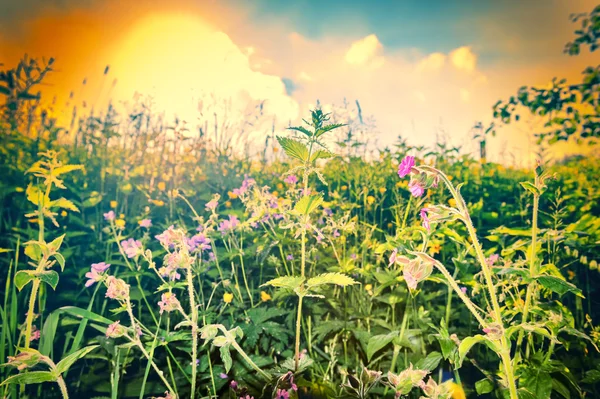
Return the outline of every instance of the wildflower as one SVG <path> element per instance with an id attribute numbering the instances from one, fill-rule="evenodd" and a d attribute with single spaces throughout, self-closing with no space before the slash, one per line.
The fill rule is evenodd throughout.
<path id="1" fill-rule="evenodd" d="M 161 191 L 165 191 L 166 187 L 166 183 L 162 181 L 157 184 L 157 188 Z"/>
<path id="2" fill-rule="evenodd" d="M 157 206 L 160 207 L 161 207 L 165 205 L 164 201 L 160 200 L 152 200 L 152 203 Z"/>
<path id="3" fill-rule="evenodd" d="M 171 225 L 168 229 L 164 231 L 160 234 L 155 236 L 155 238 L 159 240 L 160 244 L 165 248 L 173 247 L 179 235 L 177 233 L 173 225 Z"/>
<path id="4" fill-rule="evenodd" d="M 218 230 L 223 234 L 234 230 L 239 224 L 239 219 L 234 215 L 229 215 L 229 219 L 227 220 L 223 220 L 219 225 Z"/>
<path id="5" fill-rule="evenodd" d="M 115 225 L 119 228 L 122 229 L 124 228 L 126 223 L 124 219 L 118 219 L 115 221 Z"/>
<path id="6" fill-rule="evenodd" d="M 235 391 L 237 391 L 238 387 L 238 383 L 234 380 L 233 379 L 230 383 L 230 388 L 234 390 Z"/>
<path id="7" fill-rule="evenodd" d="M 128 258 L 134 258 L 139 255 L 142 251 L 142 243 L 138 240 L 132 239 L 134 238 L 128 238 L 130 239 L 121 241 L 121 245 L 124 251 Z"/>
<path id="8" fill-rule="evenodd" d="M 206 210 L 213 211 L 217 208 L 218 204 L 218 199 L 219 201 L 220 197 L 218 194 L 215 194 L 211 200 L 207 203 L 206 202 L 205 208 Z"/>
<path id="9" fill-rule="evenodd" d="M 62 216 L 60 217 L 65 217 L 69 214 L 64 210 L 62 210 L 60 215 Z"/>
<path id="10" fill-rule="evenodd" d="M 165 311 L 170 312 L 176 310 L 180 308 L 180 304 L 174 293 L 170 292 L 166 292 L 161 295 L 161 299 L 158 303 L 160 309 L 159 312 L 161 314 Z"/>
<path id="11" fill-rule="evenodd" d="M 123 336 L 126 332 L 126 328 L 122 326 L 121 326 L 119 321 L 116 321 L 108 326 L 106 330 L 106 337 L 109 338 L 117 338 Z"/>
<path id="12" fill-rule="evenodd" d="M 499 340 L 502 338 L 503 332 L 503 327 L 500 325 L 496 323 L 491 323 L 493 324 L 490 324 L 482 330 L 491 340 Z"/>
<path id="13" fill-rule="evenodd" d="M 143 228 L 147 228 L 147 229 L 151 227 L 152 226 L 152 222 L 151 219 L 145 219 L 141 220 L 137 223 Z"/>
<path id="14" fill-rule="evenodd" d="M 415 197 L 419 197 L 423 195 L 425 191 L 423 186 L 421 182 L 417 180 L 411 180 L 409 183 L 408 187 L 411 194 Z"/>
<path id="15" fill-rule="evenodd" d="M 375 202 L 375 197 L 371 195 L 367 196 L 367 200 L 366 198 L 368 204 L 371 205 Z"/>
<path id="16" fill-rule="evenodd" d="M 491 267 L 492 266 L 499 260 L 499 255 L 497 254 L 491 254 L 486 260 L 487 265 Z"/>
<path id="17" fill-rule="evenodd" d="M 282 389 L 278 389 L 275 398 L 278 399 L 289 399 L 289 392 L 286 390 Z"/>
<path id="18" fill-rule="evenodd" d="M 388 266 L 392 266 L 394 263 L 395 265 L 398 258 L 398 251 L 399 250 L 395 249 L 392 252 L 392 253 L 389 258 L 389 262 Z"/>
<path id="19" fill-rule="evenodd" d="M 461 292 L 466 295 L 468 290 L 467 287 L 463 287 L 465 286 L 461 287 L 460 288 Z"/>
<path id="20" fill-rule="evenodd" d="M 116 217 L 115 212 L 111 210 L 108 212 L 103 214 L 104 217 L 106 221 L 114 221 Z"/>
<path id="21" fill-rule="evenodd" d="M 372 284 L 366 284 L 365 286 L 365 290 L 366 290 L 368 294 L 372 296 L 373 294 L 373 290 L 372 292 L 373 287 Z"/>
<path id="22" fill-rule="evenodd" d="M 232 205 L 231 201 L 226 201 L 225 204 L 226 208 L 231 208 L 232 206 Z"/>
<path id="23" fill-rule="evenodd" d="M 291 254 L 289 254 L 286 256 L 286 260 L 291 261 L 294 259 L 293 255 Z"/>
<path id="24" fill-rule="evenodd" d="M 164 397 L 158 397 L 154 399 L 176 399 L 176 396 L 172 394 L 168 391 L 166 391 Z"/>
<path id="25" fill-rule="evenodd" d="M 407 395 L 412 389 L 414 387 L 420 386 L 424 377 L 429 373 L 425 370 L 413 369 L 413 364 L 410 364 L 409 368 L 405 369 L 401 373 L 397 374 L 391 373 L 393 372 L 388 372 L 387 379 L 391 386 L 395 389 L 397 398 L 402 395 Z"/>
<path id="26" fill-rule="evenodd" d="M 114 209 L 116 208 L 118 204 L 117 201 L 113 200 L 114 201 L 110 201 L 110 207 Z"/>
<path id="27" fill-rule="evenodd" d="M 246 175 L 242 183 L 242 186 L 233 190 L 233 194 L 240 196 L 244 195 L 249 189 L 250 187 L 256 183 L 254 179 L 250 178 Z"/>
<path id="28" fill-rule="evenodd" d="M 406 156 L 402 161 L 399 166 L 398 169 L 398 174 L 400 178 L 404 178 L 406 176 L 411 172 L 412 168 L 415 164 L 415 161 L 413 156 Z"/>
<path id="29" fill-rule="evenodd" d="M 403 271 L 403 275 L 408 286 L 412 290 L 416 289 L 419 282 L 423 281 L 429 277 L 432 271 L 433 267 L 432 263 L 428 261 L 418 258 L 416 258 L 411 261 L 405 266 Z"/>
<path id="30" fill-rule="evenodd" d="M 388 190 L 384 187 L 380 187 L 379 190 L 380 194 L 383 194 Z"/>
<path id="31" fill-rule="evenodd" d="M 41 336 L 41 334 L 40 330 L 38 330 L 36 326 L 33 326 L 33 330 L 30 337 L 30 342 L 34 341 L 35 340 L 39 340 Z"/>
<path id="32" fill-rule="evenodd" d="M 266 302 L 272 299 L 271 295 L 264 291 L 261 291 L 260 296 L 261 294 L 261 300 L 262 302 Z"/>
<path id="33" fill-rule="evenodd" d="M 223 379 L 227 379 L 229 378 L 227 374 L 224 373 L 220 373 L 219 376 L 219 378 Z"/>
<path id="34" fill-rule="evenodd" d="M 85 276 L 88 280 L 84 286 L 89 287 L 96 282 L 101 281 L 104 277 L 99 273 L 102 273 L 108 269 L 111 265 L 104 262 L 96 263 L 91 264 L 91 271 L 86 273 Z"/>
<path id="35" fill-rule="evenodd" d="M 356 260 L 357 258 L 357 254 L 353 253 L 350 255 L 350 257 L 352 260 Z"/>
<path id="36" fill-rule="evenodd" d="M 597 270 L 598 268 L 598 264 L 596 260 L 591 260 L 593 261 L 590 261 L 589 265 L 588 265 L 591 271 L 592 270 Z"/>
<path id="37" fill-rule="evenodd" d="M 121 279 L 116 278 L 113 276 L 109 276 L 107 279 L 107 284 L 108 288 L 106 293 L 106 297 L 113 299 L 119 300 L 121 301 L 127 299 L 129 295 L 129 285 L 125 283 L 125 281 Z"/>
<path id="38" fill-rule="evenodd" d="M 210 243 L 210 239 L 203 233 L 199 233 L 186 240 L 187 245 L 190 252 L 207 250 L 211 248 Z"/>
<path id="39" fill-rule="evenodd" d="M 342 185 L 341 188 L 342 191 L 346 191 L 348 188 L 348 186 L 346 185 Z"/>
<path id="40" fill-rule="evenodd" d="M 430 250 L 431 254 L 439 254 L 441 250 L 442 247 L 441 246 L 439 243 L 434 243 L 430 245 Z"/>
<path id="41" fill-rule="evenodd" d="M 228 292 L 223 295 L 223 301 L 227 304 L 231 303 L 234 297 L 232 293 L 231 293 Z"/>
<path id="42" fill-rule="evenodd" d="M 423 220 L 422 224 L 424 228 L 426 228 L 427 231 L 430 231 L 430 221 L 427 214 L 428 210 L 428 208 L 422 208 L 420 212 L 420 216 Z"/>
<path id="43" fill-rule="evenodd" d="M 452 207 L 456 207 L 457 205 L 457 203 L 455 199 L 454 198 L 451 198 L 448 200 L 448 204 Z"/>
<path id="44" fill-rule="evenodd" d="M 288 175 L 284 180 L 284 182 L 290 185 L 294 185 L 298 182 L 298 178 L 294 175 Z"/>

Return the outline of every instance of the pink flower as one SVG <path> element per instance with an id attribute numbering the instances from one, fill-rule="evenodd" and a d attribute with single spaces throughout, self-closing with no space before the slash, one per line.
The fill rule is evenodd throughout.
<path id="1" fill-rule="evenodd" d="M 99 273 L 101 273 L 107 270 L 111 265 L 104 262 L 98 262 L 100 263 L 95 263 L 91 264 L 91 269 L 96 271 Z"/>
<path id="2" fill-rule="evenodd" d="M 413 156 L 406 156 L 402 161 L 399 166 L 398 169 L 398 174 L 400 178 L 402 178 L 406 176 L 411 172 L 412 168 L 415 164 L 415 161 Z"/>
<path id="3" fill-rule="evenodd" d="M 461 287 L 460 288 L 460 289 L 463 294 L 467 294 L 467 289 L 468 291 L 467 287 L 463 287 L 465 286 Z"/>
<path id="4" fill-rule="evenodd" d="M 84 275 L 89 280 L 85 284 L 86 287 L 90 287 L 96 282 L 100 281 L 105 277 L 101 273 L 107 270 L 111 265 L 104 262 L 99 263 L 95 263 L 91 265 L 91 270 Z"/>
<path id="5" fill-rule="evenodd" d="M 114 221 L 116 217 L 115 212 L 111 210 L 108 212 L 103 214 L 104 217 L 106 221 Z"/>
<path id="6" fill-rule="evenodd" d="M 116 321 L 108 326 L 106 330 L 106 337 L 109 338 L 117 338 L 123 336 L 126 332 L 126 328 L 122 326 L 121 326 L 119 321 Z"/>
<path id="7" fill-rule="evenodd" d="M 499 255 L 497 254 L 491 254 L 486 260 L 486 262 L 488 266 L 493 266 L 499 259 Z"/>
<path id="8" fill-rule="evenodd" d="M 158 397 L 155 399 L 175 399 L 176 397 L 176 396 L 167 391 L 166 392 L 164 397 Z"/>
<path id="9" fill-rule="evenodd" d="M 207 210 L 214 211 L 218 205 L 218 199 L 214 198 L 212 200 L 205 204 L 205 209 Z"/>
<path id="10" fill-rule="evenodd" d="M 159 240 L 159 241 L 163 247 L 168 248 L 174 246 L 178 236 L 173 225 L 171 225 L 168 229 L 164 231 L 160 234 L 155 236 L 155 238 Z"/>
<path id="11" fill-rule="evenodd" d="M 238 388 L 238 383 L 234 380 L 232 380 L 230 384 L 231 390 L 232 388 L 235 392 Z"/>
<path id="12" fill-rule="evenodd" d="M 233 231 L 239 224 L 239 219 L 234 215 L 229 215 L 229 220 L 223 220 L 220 224 L 218 228 L 219 231 L 224 234 L 228 232 Z"/>
<path id="13" fill-rule="evenodd" d="M 422 185 L 418 180 L 411 180 L 408 186 L 409 190 L 414 197 L 419 197 L 423 195 L 425 191 L 423 186 Z"/>
<path id="14" fill-rule="evenodd" d="M 429 219 L 427 214 L 428 210 L 428 208 L 422 208 L 420 212 L 420 216 L 423 220 L 422 224 L 424 228 L 426 228 L 427 231 L 430 231 L 430 219 Z"/>
<path id="15" fill-rule="evenodd" d="M 398 258 L 398 250 L 396 249 L 395 248 L 392 252 L 392 253 L 389 258 L 389 262 L 388 266 L 391 266 L 397 262 Z"/>
<path id="16" fill-rule="evenodd" d="M 122 240 L 121 245 L 124 251 L 128 258 L 134 258 L 139 255 L 142 251 L 142 245 L 140 241 L 132 238 L 127 239 L 129 240 Z"/>
<path id="17" fill-rule="evenodd" d="M 288 175 L 284 180 L 284 182 L 291 185 L 295 185 L 298 181 L 298 178 L 294 175 Z"/>
<path id="18" fill-rule="evenodd" d="M 113 299 L 119 300 L 121 301 L 127 299 L 129 295 L 129 285 L 125 283 L 125 281 L 121 279 L 116 278 L 113 276 L 109 276 L 107 279 L 107 283 L 108 289 L 107 287 L 106 297 Z"/>
<path id="19" fill-rule="evenodd" d="M 158 303 L 160 309 L 159 313 L 161 314 L 165 311 L 170 312 L 176 310 L 180 308 L 180 304 L 175 295 L 171 292 L 167 292 L 162 294 L 161 299 Z"/>
<path id="20" fill-rule="evenodd" d="M 142 219 L 144 220 L 139 221 L 139 225 L 144 228 L 148 228 L 147 229 L 151 227 L 152 223 L 151 219 Z"/>
<path id="21" fill-rule="evenodd" d="M 249 188 L 253 186 L 256 182 L 253 178 L 248 177 L 248 175 L 245 175 L 245 177 L 240 188 L 237 188 L 233 190 L 232 189 L 232 193 L 238 196 L 242 196 L 247 192 Z"/>
<path id="22" fill-rule="evenodd" d="M 278 389 L 276 395 L 276 399 L 289 399 L 289 392 L 286 390 L 282 389 Z"/>
<path id="23" fill-rule="evenodd" d="M 30 341 L 39 340 L 41 336 L 41 334 L 40 330 L 37 330 L 37 327 L 34 326 L 34 329 L 31 334 Z"/>

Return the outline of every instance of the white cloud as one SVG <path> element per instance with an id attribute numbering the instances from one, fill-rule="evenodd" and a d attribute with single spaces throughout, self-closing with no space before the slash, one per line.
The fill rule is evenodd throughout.
<path id="1" fill-rule="evenodd" d="M 475 70 L 477 61 L 477 56 L 474 54 L 469 46 L 463 46 L 452 51 L 449 56 L 452 63 L 457 69 L 462 70 L 468 72 L 472 72 Z"/>
<path id="2" fill-rule="evenodd" d="M 444 66 L 446 61 L 446 55 L 442 53 L 435 52 L 420 61 L 417 65 L 416 70 L 426 72 L 431 71 L 437 71 L 441 70 Z"/>
<path id="3" fill-rule="evenodd" d="M 345 55 L 345 59 L 348 64 L 363 66 L 367 65 L 376 68 L 382 65 L 385 59 L 381 55 L 383 50 L 383 46 L 375 34 L 371 34 L 357 41 L 353 42 L 351 46 Z"/>

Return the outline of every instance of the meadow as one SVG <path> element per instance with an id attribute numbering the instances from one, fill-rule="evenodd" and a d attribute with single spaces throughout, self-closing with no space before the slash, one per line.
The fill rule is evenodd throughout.
<path id="1" fill-rule="evenodd" d="M 441 142 L 418 148 L 401 139 L 386 149 L 371 149 L 341 116 L 314 109 L 300 125 L 266 134 L 259 151 L 237 151 L 230 136 L 200 130 L 191 134 L 180 121 L 166 121 L 141 101 L 126 115 L 113 109 L 75 114 L 70 124 L 61 125 L 27 89 L 42 82 L 53 62 L 24 58 L 21 64 L 0 74 L 0 82 L 15 74 L 26 85 L 0 86 L 5 101 L 0 122 L 0 317 L 0 389 L 4 398 L 351 398 L 600 398 L 600 295 L 600 158 L 580 156 L 551 161 L 542 150 L 534 169 L 489 162 Z M 499 103 L 496 109 L 502 119 L 510 118 L 510 111 Z"/>

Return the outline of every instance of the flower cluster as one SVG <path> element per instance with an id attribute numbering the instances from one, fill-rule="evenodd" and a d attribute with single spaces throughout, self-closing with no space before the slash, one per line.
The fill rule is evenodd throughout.
<path id="1" fill-rule="evenodd" d="M 408 188 L 411 194 L 415 197 L 419 197 L 423 195 L 426 189 L 433 187 L 436 188 L 439 182 L 439 177 L 436 173 L 427 172 L 415 166 L 415 160 L 413 156 L 406 156 L 399 165 L 398 170 L 398 174 L 400 178 L 403 178 L 410 174 L 411 179 L 408 185 Z"/>
<path id="2" fill-rule="evenodd" d="M 414 369 L 412 363 L 410 366 L 399 374 L 395 374 L 391 372 L 388 372 L 387 379 L 390 385 L 395 391 L 396 397 L 399 397 L 403 395 L 407 395 L 414 387 L 420 387 L 423 383 L 423 378 L 428 374 L 427 370 Z"/>
<path id="3" fill-rule="evenodd" d="M 123 249 L 123 250 L 128 258 L 134 258 L 139 255 L 143 252 L 143 248 L 142 243 L 138 240 L 133 239 L 135 238 L 128 238 L 130 239 L 121 241 L 121 245 Z"/>
<path id="4" fill-rule="evenodd" d="M 103 274 L 111 265 L 104 262 L 94 263 L 91 266 L 91 270 L 84 275 L 89 280 L 85 284 L 86 287 L 90 287 L 95 283 L 103 280 L 104 276 Z"/>
<path id="5" fill-rule="evenodd" d="M 106 279 L 107 288 L 106 297 L 117 300 L 122 301 L 126 301 L 129 297 L 129 285 L 123 280 L 117 278 L 113 276 L 108 276 Z"/>
<path id="6" fill-rule="evenodd" d="M 171 292 L 166 292 L 161 295 L 161 301 L 158 302 L 159 308 L 160 308 L 159 312 L 161 315 L 164 311 L 169 312 L 181 309 L 181 306 L 175 294 Z"/>

